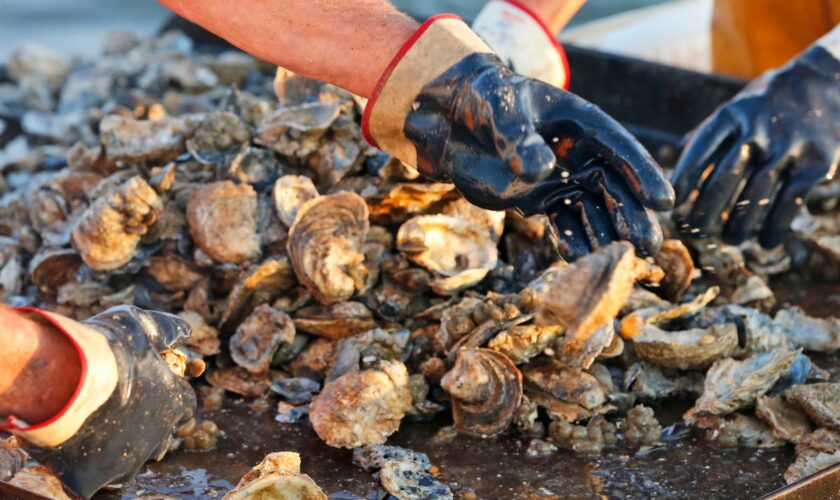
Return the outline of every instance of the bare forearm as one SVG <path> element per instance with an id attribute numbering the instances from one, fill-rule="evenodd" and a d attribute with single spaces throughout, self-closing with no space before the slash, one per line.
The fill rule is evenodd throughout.
<path id="1" fill-rule="evenodd" d="M 520 0 L 521 3 L 535 13 L 551 31 L 555 35 L 561 30 L 578 11 L 587 0 Z"/>
<path id="2" fill-rule="evenodd" d="M 398 11 L 386 0 L 160 0 L 162 4 L 191 21 L 200 25 L 254 56 L 306 76 L 329 82 L 362 96 L 369 97 L 379 78 L 392 58 L 417 28 L 417 22 Z"/>
<path id="3" fill-rule="evenodd" d="M 43 320 L 0 304 L 0 357 L 3 361 L 3 366 L 0 370 L 0 419 L 12 415 L 31 423 L 39 423 L 55 415 L 69 400 L 78 384 L 81 368 L 79 356 L 71 342 L 60 332 Z"/>

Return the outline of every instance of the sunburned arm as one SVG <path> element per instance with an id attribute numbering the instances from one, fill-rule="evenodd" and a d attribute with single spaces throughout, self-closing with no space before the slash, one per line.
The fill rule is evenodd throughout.
<path id="1" fill-rule="evenodd" d="M 528 8 L 538 16 L 555 36 L 578 11 L 587 0 L 519 0 L 519 3 Z"/>
<path id="2" fill-rule="evenodd" d="M 252 55 L 300 74 L 334 84 L 364 97 L 369 97 L 392 58 L 418 27 L 418 23 L 395 8 L 385 0 L 159 0 L 162 4 L 180 15 L 212 32 Z"/>
<path id="3" fill-rule="evenodd" d="M 43 320 L 0 304 L 0 358 L 3 362 L 0 372 L 0 420 L 12 415 L 34 425 L 46 420 L 61 410 L 74 393 L 80 377 L 81 367 L 77 351 L 67 337 Z"/>

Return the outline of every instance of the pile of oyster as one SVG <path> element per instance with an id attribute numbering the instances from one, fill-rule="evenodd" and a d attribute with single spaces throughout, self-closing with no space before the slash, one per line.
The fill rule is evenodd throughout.
<path id="1" fill-rule="evenodd" d="M 450 184 L 429 182 L 410 167 L 367 146 L 360 133 L 361 100 L 337 88 L 272 68 L 238 52 L 197 55 L 189 39 L 175 32 L 146 41 L 120 32 L 108 38 L 102 58 L 79 62 L 31 45 L 13 52 L 0 76 L 0 288 L 7 304 L 36 306 L 79 319 L 124 303 L 177 314 L 193 328 L 185 356 L 206 361 L 206 372 L 198 386 L 204 407 L 221 407 L 226 393 L 256 400 L 254 407 L 276 406 L 277 421 L 307 424 L 330 446 L 353 449 L 365 468 L 377 468 L 384 488 L 398 498 L 415 498 L 419 487 L 445 498 L 449 488 L 430 477 L 428 459 L 407 457 L 412 452 L 381 446 L 400 426 L 450 413 L 452 424 L 440 437 L 459 433 L 486 438 L 512 433 L 531 440 L 527 453 L 540 456 L 561 449 L 594 454 L 613 447 L 651 449 L 684 435 L 679 425 L 663 429 L 651 408 L 668 399 L 694 399 L 684 422 L 722 446 L 770 447 L 796 444 L 797 460 L 784 477 L 788 482 L 840 460 L 840 388 L 807 354 L 840 350 L 840 320 L 811 318 L 797 308 L 778 308 L 767 277 L 793 269 L 840 269 L 838 215 L 802 215 L 787 246 L 771 251 L 712 242 L 669 239 L 656 259 L 638 259 L 630 243 L 614 243 L 570 264 L 558 258 L 545 217 L 482 210 L 467 203 Z M 249 498 L 268 488 L 300 488 L 311 499 L 325 496 L 301 471 L 294 457 L 269 457 L 228 498 Z M 211 423 L 198 428 L 214 435 L 198 444 L 212 444 L 218 431 Z M 839 195 L 829 190 L 820 203 L 830 205 Z M 196 441 L 194 422 L 180 433 Z"/>

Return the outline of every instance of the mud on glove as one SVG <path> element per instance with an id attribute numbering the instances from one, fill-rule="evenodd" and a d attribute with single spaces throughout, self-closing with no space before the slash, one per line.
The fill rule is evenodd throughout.
<path id="1" fill-rule="evenodd" d="M 104 485 L 124 482 L 132 478 L 147 460 L 157 455 L 179 423 L 191 417 L 196 405 L 195 393 L 187 381 L 170 370 L 160 353 L 183 342 L 190 334 L 188 326 L 180 319 L 170 314 L 146 311 L 132 306 L 117 306 L 80 323 L 65 317 L 33 308 L 18 309 L 44 318 L 72 341 L 80 357 L 82 369 L 77 389 L 65 407 L 56 415 L 45 422 L 30 424 L 12 416 L 1 426 L 23 438 L 29 452 L 52 469 L 68 487 L 84 498 L 89 498 Z"/>
<path id="2" fill-rule="evenodd" d="M 416 167 L 435 180 L 452 181 L 467 201 L 486 209 L 516 209 L 527 215 L 539 213 L 560 214 L 555 220 L 570 220 L 556 231 L 561 240 L 559 249 L 571 259 L 617 237 L 631 240 L 644 255 L 656 253 L 663 237 L 652 211 L 671 209 L 674 192 L 651 157 L 627 131 L 597 107 L 572 94 L 548 84 L 513 73 L 459 18 L 447 14 L 428 20 L 396 55 L 367 105 L 363 118 L 363 130 L 370 143 Z"/>

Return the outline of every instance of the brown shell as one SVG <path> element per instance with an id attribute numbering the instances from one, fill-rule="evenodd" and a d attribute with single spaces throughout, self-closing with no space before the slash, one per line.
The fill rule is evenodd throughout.
<path id="1" fill-rule="evenodd" d="M 100 140 L 105 150 L 107 160 L 111 163 L 119 160 L 135 162 L 142 161 L 165 161 L 173 159 L 185 150 L 185 141 L 195 128 L 197 123 L 192 117 L 180 118 L 167 118 L 159 120 L 136 120 L 118 115 L 107 115 L 100 123 Z"/>
<path id="2" fill-rule="evenodd" d="M 178 313 L 178 317 L 184 321 L 189 325 L 191 333 L 190 337 L 185 341 L 185 345 L 203 356 L 208 356 L 220 353 L 221 344 L 218 330 L 213 326 L 208 324 L 201 314 L 189 310 L 185 310 Z"/>
<path id="3" fill-rule="evenodd" d="M 219 181 L 197 187 L 189 195 L 186 212 L 190 233 L 197 246 L 205 253 L 216 261 L 224 263 L 240 263 L 257 258 L 260 254 L 260 244 L 256 224 L 257 196 L 252 187 L 246 184 L 235 184 L 230 181 Z"/>
<path id="4" fill-rule="evenodd" d="M 413 216 L 434 210 L 444 201 L 451 198 L 454 194 L 454 185 L 446 183 L 402 183 L 394 185 L 386 194 L 379 194 L 365 198 L 369 207 L 371 221 L 376 224 L 389 225 L 401 223 Z"/>
<path id="5" fill-rule="evenodd" d="M 398 430 L 402 418 L 412 405 L 408 371 L 400 361 L 383 361 L 378 369 L 372 369 L 359 372 L 350 372 L 326 384 L 310 406 L 310 420 L 315 431 L 328 445 L 336 447 L 353 448 L 368 444 L 380 444 L 385 442 L 389 436 Z"/>
<path id="6" fill-rule="evenodd" d="M 142 236 L 155 221 L 163 209 L 163 203 L 154 190 L 138 175 L 126 181 L 112 192 L 97 199 L 82 215 L 72 233 L 73 243 L 88 266 L 97 271 L 108 271 L 117 269 L 131 260 Z"/>
<path id="7" fill-rule="evenodd" d="M 204 164 L 226 164 L 241 149 L 249 143 L 250 134 L 246 125 L 241 118 L 231 111 L 214 111 L 206 115 L 195 129 L 192 135 L 186 142 L 186 147 L 196 160 Z"/>
<path id="8" fill-rule="evenodd" d="M 319 196 L 318 192 L 311 179 L 305 176 L 289 175 L 280 177 L 276 180 L 273 191 L 275 206 L 279 218 L 288 228 L 293 224 L 299 211 L 303 204 L 310 200 Z"/>
<path id="9" fill-rule="evenodd" d="M 47 467 L 40 465 L 31 465 L 23 468 L 15 474 L 9 482 L 12 485 L 27 491 L 35 495 L 39 495 L 38 498 L 47 498 L 55 500 L 72 500 L 65 492 L 61 480 Z"/>
<path id="10" fill-rule="evenodd" d="M 268 377 L 257 377 L 250 374 L 243 368 L 238 366 L 232 366 L 224 368 L 208 369 L 205 374 L 205 378 L 213 387 L 219 387 L 231 392 L 244 396 L 254 398 L 265 397 L 270 393 L 271 381 Z"/>
<path id="11" fill-rule="evenodd" d="M 536 388 L 564 401 L 576 404 L 588 410 L 594 409 L 604 404 L 607 400 L 607 391 L 596 377 L 584 371 L 578 369 L 565 367 L 561 364 L 548 360 L 539 363 L 533 362 L 523 366 L 522 371 L 526 385 L 532 389 Z"/>
<path id="12" fill-rule="evenodd" d="M 310 290 L 314 298 L 323 304 L 330 304 L 347 300 L 364 287 L 364 281 L 367 271 L 364 262 L 363 249 L 369 226 L 367 205 L 361 197 L 353 193 L 341 192 L 333 195 L 320 196 L 305 203 L 299 211 L 296 219 L 290 229 L 287 247 L 292 264 L 299 281 Z"/>
<path id="13" fill-rule="evenodd" d="M 449 393 L 452 399 L 452 412 L 454 424 L 458 431 L 470 435 L 482 437 L 490 437 L 498 435 L 509 427 L 520 404 L 522 396 L 522 374 L 508 357 L 499 352 L 488 349 L 464 349 L 459 351 L 454 366 L 441 380 L 441 387 Z"/>
<path id="14" fill-rule="evenodd" d="M 504 354 L 517 364 L 524 363 L 543 352 L 545 348 L 552 344 L 564 331 L 562 326 L 519 325 L 504 330 L 497 335 L 489 342 L 488 347 Z"/>
<path id="15" fill-rule="evenodd" d="M 756 415 L 770 427 L 775 437 L 793 443 L 799 443 L 807 434 L 811 433 L 813 429 L 808 417 L 796 404 L 785 401 L 780 395 L 771 396 L 765 395 L 757 399 L 756 406 Z"/>
<path id="16" fill-rule="evenodd" d="M 823 427 L 828 427 L 840 431 L 840 383 L 823 382 L 811 384 L 794 386 L 786 390 L 784 395 L 787 400 L 797 404 L 814 422 Z"/>
<path id="17" fill-rule="evenodd" d="M 362 303 L 349 301 L 328 305 L 315 305 L 302 308 L 296 312 L 294 320 L 295 327 L 302 331 L 330 339 L 336 340 L 358 334 L 376 327 L 372 312 Z"/>
<path id="18" fill-rule="evenodd" d="M 72 280 L 82 263 L 81 257 L 75 249 L 52 249 L 44 247 L 31 260 L 29 266 L 30 279 L 40 290 L 55 291 L 62 285 Z"/>
<path id="19" fill-rule="evenodd" d="M 202 280 L 204 276 L 195 264 L 180 257 L 173 255 L 165 255 L 163 256 L 152 256 L 149 260 L 148 271 L 150 275 L 169 291 L 181 291 L 190 290 Z"/>
<path id="20" fill-rule="evenodd" d="M 717 360 L 732 355 L 738 346 L 738 332 L 737 327 L 733 322 L 714 325 L 707 329 L 696 328 L 680 331 L 666 331 L 649 324 L 643 328 L 642 333 L 632 338 L 634 351 L 641 360 L 668 368 L 675 368 L 683 370 L 694 369 L 705 369 Z"/>
<path id="21" fill-rule="evenodd" d="M 688 249 L 682 241 L 675 239 L 668 239 L 663 242 L 661 250 L 654 258 L 655 263 L 665 271 L 665 275 L 657 291 L 670 301 L 678 301 L 688 288 L 694 275 L 695 267 Z"/>
<path id="22" fill-rule="evenodd" d="M 262 375 L 268 372 L 270 364 L 275 354 L 282 346 L 291 344 L 294 340 L 295 334 L 295 328 L 291 319 L 285 313 L 264 304 L 256 308 L 239 326 L 230 340 L 230 351 L 233 361 L 254 375 Z"/>
<path id="23" fill-rule="evenodd" d="M 538 278 L 539 286 L 528 285 L 537 289 L 537 310 L 536 323 L 543 325 L 561 325 L 567 328 L 563 350 L 570 355 L 585 345 L 587 339 L 602 325 L 612 322 L 632 290 L 635 278 L 635 258 L 633 246 L 626 242 L 616 242 L 599 249 L 567 266 L 549 269 L 550 279 Z"/>
<path id="24" fill-rule="evenodd" d="M 290 262 L 286 257 L 268 258 L 260 264 L 252 267 L 235 283 L 232 290 L 229 294 L 223 309 L 221 319 L 221 331 L 230 332 L 259 304 L 269 302 L 285 291 L 292 289 L 296 284 Z"/>

